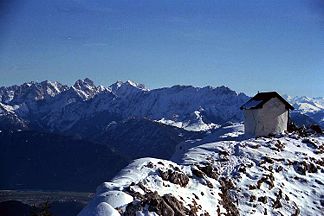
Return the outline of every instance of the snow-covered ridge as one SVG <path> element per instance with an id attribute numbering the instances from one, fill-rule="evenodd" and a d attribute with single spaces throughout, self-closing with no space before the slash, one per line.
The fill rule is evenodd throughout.
<path id="1" fill-rule="evenodd" d="M 181 166 L 169 161 L 152 158 L 142 158 L 135 161 L 122 170 L 119 175 L 114 178 L 111 182 L 105 182 L 97 188 L 96 196 L 78 216 L 105 215 L 120 215 L 120 213 L 127 215 L 174 215 L 175 211 L 170 208 L 170 205 L 178 205 L 178 214 L 182 215 L 197 214 L 203 214 L 207 213 L 206 209 L 214 209 L 220 199 L 219 193 L 221 192 L 219 183 L 207 176 L 205 182 L 198 178 L 190 178 L 187 176 L 192 176 L 193 172 L 189 166 Z M 160 202 L 159 206 L 151 207 L 149 203 Z M 225 208 L 219 207 L 220 212 L 225 212 Z M 127 206 L 134 206 L 133 209 Z M 209 186 L 205 183 L 209 181 Z M 174 176 L 169 178 L 167 175 Z M 216 185 L 216 188 L 210 185 Z M 103 208 L 98 206 L 106 206 Z M 201 198 L 197 199 L 198 195 Z"/>
<path id="2" fill-rule="evenodd" d="M 103 91 L 107 90 L 108 89 L 102 86 L 96 86 L 93 81 L 87 78 L 83 80 L 77 80 L 73 86 L 71 87 L 74 91 L 78 92 L 77 93 L 82 99 L 87 100 L 93 97 L 97 94 Z"/>
<path id="3" fill-rule="evenodd" d="M 14 104 L 16 105 L 22 103 L 27 103 L 35 101 L 42 100 L 46 99 L 50 97 L 53 97 L 68 89 L 68 86 L 60 84 L 59 82 L 54 82 L 46 80 L 47 81 L 39 82 L 41 83 L 35 82 L 31 82 L 25 83 L 21 85 L 17 85 L 6 87 L 0 87 L 0 101 L 3 103 L 12 105 Z"/>
<path id="4" fill-rule="evenodd" d="M 104 183 L 98 187 L 94 198 L 78 216 L 89 216 L 93 215 L 102 216 L 111 214 L 116 215 L 262 215 L 321 215 L 324 209 L 324 202 L 323 198 L 324 190 L 324 135 L 313 135 L 309 137 L 301 137 L 297 134 L 288 134 L 278 137 L 245 138 L 241 131 L 242 125 L 232 125 L 217 130 L 203 140 L 189 141 L 178 145 L 179 150 L 175 154 L 172 161 L 163 160 L 152 158 L 144 158 L 136 160 L 125 168 L 113 180 Z"/>
<path id="5" fill-rule="evenodd" d="M 108 87 L 112 90 L 111 91 L 117 94 L 120 90 L 121 89 L 125 89 L 123 90 L 130 89 L 136 89 L 144 91 L 148 91 L 150 90 L 146 88 L 144 84 L 140 84 L 130 80 L 128 80 L 124 82 L 119 80 L 120 81 L 118 81 Z"/>

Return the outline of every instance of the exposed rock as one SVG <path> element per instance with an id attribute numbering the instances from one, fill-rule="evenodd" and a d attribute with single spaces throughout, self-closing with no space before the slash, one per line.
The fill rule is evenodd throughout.
<path id="1" fill-rule="evenodd" d="M 209 188 L 213 188 L 213 185 L 210 181 L 206 180 L 206 184 Z"/>
<path id="2" fill-rule="evenodd" d="M 144 203 L 148 205 L 149 206 L 148 210 L 152 212 L 156 212 L 158 214 L 162 216 L 174 216 L 175 214 L 175 213 L 172 208 L 168 205 L 162 197 L 158 195 L 157 191 L 146 194 L 146 195 Z"/>
<path id="3" fill-rule="evenodd" d="M 146 166 L 149 168 L 153 168 L 153 166 L 154 166 L 152 162 L 148 162 Z"/>
<path id="4" fill-rule="evenodd" d="M 324 167 L 324 158 L 322 158 L 317 160 L 316 159 L 315 163 L 320 166 L 323 167 Z"/>
<path id="5" fill-rule="evenodd" d="M 264 204 L 267 203 L 267 197 L 266 196 L 262 196 L 258 198 L 258 201 L 264 203 Z"/>
<path id="6" fill-rule="evenodd" d="M 218 152 L 219 156 L 219 160 L 223 162 L 228 161 L 228 159 L 229 153 L 226 151 L 220 151 Z"/>
<path id="7" fill-rule="evenodd" d="M 192 165 L 191 169 L 192 173 L 196 176 L 202 178 L 203 178 L 204 174 L 203 172 L 196 167 L 193 167 Z"/>
<path id="8" fill-rule="evenodd" d="M 181 187 L 185 187 L 188 183 L 189 181 L 189 177 L 185 174 L 183 172 L 175 171 L 168 169 L 168 171 L 165 171 L 165 172 L 160 169 L 159 168 L 159 173 L 161 177 L 163 180 L 170 181 L 172 183 L 180 185 Z"/>
<path id="9" fill-rule="evenodd" d="M 256 196 L 252 195 L 250 197 L 250 202 L 252 202 L 256 200 Z"/>
<path id="10" fill-rule="evenodd" d="M 129 204 L 126 207 L 126 209 L 124 213 L 123 212 L 123 216 L 132 216 L 136 215 L 136 212 L 141 211 L 142 211 L 143 208 L 139 202 L 138 202 L 135 204 L 134 202 Z"/>
<path id="11" fill-rule="evenodd" d="M 281 197 L 282 199 L 282 191 L 280 188 L 277 194 L 276 200 L 274 201 L 273 208 L 281 208 L 282 206 L 282 205 L 280 201 Z"/>
<path id="12" fill-rule="evenodd" d="M 308 164 L 304 161 L 300 162 L 296 161 L 293 163 L 295 171 L 300 174 L 302 175 L 306 175 L 307 165 Z"/>
<path id="13" fill-rule="evenodd" d="M 246 169 L 245 165 L 241 164 L 238 170 L 238 172 L 245 173 L 246 173 Z"/>
<path id="14" fill-rule="evenodd" d="M 279 172 L 283 170 L 283 167 L 282 166 L 278 166 L 276 169 L 276 172 Z"/>
<path id="15" fill-rule="evenodd" d="M 215 170 L 211 164 L 208 164 L 204 166 L 198 166 L 199 169 L 203 172 L 209 177 L 214 179 L 217 180 L 218 176 L 218 174 L 216 170 Z"/>
<path id="16" fill-rule="evenodd" d="M 263 157 L 261 162 L 260 163 L 260 164 L 267 163 L 273 164 L 274 163 L 273 159 L 272 159 L 269 157 Z"/>
<path id="17" fill-rule="evenodd" d="M 281 208 L 282 206 L 282 205 L 279 199 L 277 199 L 274 201 L 273 208 Z"/>
<path id="18" fill-rule="evenodd" d="M 175 214 L 175 216 L 179 216 L 186 215 L 188 213 L 188 209 L 184 207 L 182 202 L 176 199 L 176 198 L 169 194 L 165 194 L 163 197 L 164 201 L 172 208 Z"/>
<path id="19" fill-rule="evenodd" d="M 312 162 L 308 163 L 304 160 L 303 161 L 299 162 L 301 161 L 295 161 L 293 164 L 294 168 L 296 172 L 302 175 L 306 175 L 306 171 L 308 171 L 310 173 L 317 173 L 318 170 L 317 169 L 316 165 L 313 163 Z"/>
<path id="20" fill-rule="evenodd" d="M 314 165 L 311 161 L 308 165 L 308 172 L 313 173 L 317 173 L 317 170 L 318 172 L 316 165 L 315 167 L 315 163 Z"/>
<path id="21" fill-rule="evenodd" d="M 134 202 L 127 205 L 126 210 L 123 215 L 131 216 L 136 215 L 137 210 L 138 211 L 142 211 L 145 206 L 148 206 L 148 210 L 162 216 L 181 216 L 190 215 L 190 210 L 184 206 L 182 202 L 178 200 L 173 196 L 169 194 L 166 194 L 161 197 L 156 191 L 154 192 L 150 192 L 146 194 L 142 197 L 140 201 Z"/>
<path id="22" fill-rule="evenodd" d="M 234 186 L 231 180 L 225 178 L 221 178 L 220 180 L 221 188 L 222 193 L 220 194 L 221 200 L 222 198 L 221 202 L 223 206 L 226 210 L 228 212 L 224 215 L 229 216 L 234 216 L 239 215 L 239 212 L 237 207 L 232 199 L 228 194 L 229 190 L 234 188 Z"/>
<path id="23" fill-rule="evenodd" d="M 257 189 L 257 186 L 253 185 L 249 185 L 249 190 L 252 190 Z"/>
<path id="24" fill-rule="evenodd" d="M 269 189 L 272 189 L 274 186 L 274 177 L 272 173 L 268 174 L 270 175 L 265 175 L 260 179 L 257 181 L 257 188 L 260 189 L 262 183 L 267 183 L 269 185 Z"/>
<path id="25" fill-rule="evenodd" d="M 282 151 L 283 150 L 285 146 L 284 143 L 283 143 L 278 140 L 277 141 L 275 145 L 275 147 L 276 147 L 278 151 Z"/>
<path id="26" fill-rule="evenodd" d="M 300 210 L 298 206 L 297 206 L 295 202 L 294 201 L 295 211 L 291 216 L 298 216 L 300 214 Z"/>

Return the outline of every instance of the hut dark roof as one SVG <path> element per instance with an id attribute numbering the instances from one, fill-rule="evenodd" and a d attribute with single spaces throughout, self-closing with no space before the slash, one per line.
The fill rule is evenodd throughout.
<path id="1" fill-rule="evenodd" d="M 285 104 L 286 108 L 286 109 L 290 109 L 292 110 L 295 108 L 291 105 L 283 98 L 276 92 L 262 92 L 257 94 L 239 108 L 242 110 L 251 109 L 259 109 L 263 107 L 263 105 L 271 99 L 273 98 L 277 98 Z"/>

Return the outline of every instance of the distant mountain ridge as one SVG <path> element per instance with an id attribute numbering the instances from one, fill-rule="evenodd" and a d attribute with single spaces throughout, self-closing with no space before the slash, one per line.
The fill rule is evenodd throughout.
<path id="1" fill-rule="evenodd" d="M 133 118 L 145 118 L 162 123 L 194 131 L 209 130 L 229 121 L 236 122 L 242 121 L 243 117 L 239 107 L 250 98 L 243 93 L 238 93 L 224 86 L 214 88 L 210 86 L 204 87 L 183 86 L 179 85 L 151 90 L 142 85 L 132 81 L 118 81 L 107 87 L 95 84 L 92 80 L 86 78 L 77 80 L 72 86 L 65 85 L 55 81 L 32 82 L 6 87 L 0 87 L 0 128 L 4 126 L 22 129 L 30 128 L 39 130 L 40 129 L 51 132 L 67 132 L 73 128 L 80 127 L 82 122 L 90 122 L 98 116 L 105 116 L 106 122 L 102 123 L 104 128 L 112 121 Z M 324 127 L 324 98 L 294 97 L 284 96 L 296 109 L 292 116 L 300 123 L 317 123 Z"/>
<path id="2" fill-rule="evenodd" d="M 238 107 L 249 98 L 243 93 L 238 94 L 234 91 L 224 86 L 214 88 L 209 86 L 201 88 L 189 86 L 175 86 L 150 90 L 143 85 L 130 81 L 123 82 L 119 81 L 107 87 L 95 85 L 89 78 L 82 80 L 77 80 L 74 85 L 70 86 L 64 85 L 57 82 L 45 81 L 39 83 L 35 82 L 25 83 L 19 86 L 0 87 L 0 103 L 1 107 L 5 107 L 1 113 L 2 116 L 7 116 L 14 115 L 20 121 L 24 123 L 24 127 L 37 128 L 45 129 L 49 131 L 63 132 L 68 130 L 80 122 L 86 119 L 90 119 L 99 114 L 105 113 L 106 116 L 111 116 L 111 120 L 117 119 L 140 118 L 146 118 L 163 123 L 194 130 L 208 129 L 228 121 L 241 121 L 243 117 Z"/>
<path id="3" fill-rule="evenodd" d="M 296 110 L 292 112 L 292 117 L 295 118 L 295 123 L 305 124 L 309 123 L 309 124 L 313 123 L 318 124 L 322 127 L 324 127 L 324 97 L 308 97 L 304 96 L 298 97 L 299 96 L 293 97 L 289 97 L 291 96 L 284 95 L 284 97 L 287 101 L 293 105 L 295 109 Z"/>

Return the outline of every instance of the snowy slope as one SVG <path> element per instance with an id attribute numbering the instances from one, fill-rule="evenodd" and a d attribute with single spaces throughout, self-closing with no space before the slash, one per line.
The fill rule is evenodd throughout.
<path id="1" fill-rule="evenodd" d="M 28 128 L 28 123 L 18 116 L 17 115 L 15 112 L 16 106 L 12 106 L 0 103 L 0 130 L 7 129 L 12 129 L 19 130 Z"/>
<path id="2" fill-rule="evenodd" d="M 178 211 L 187 214 L 193 213 L 202 214 L 206 213 L 206 209 L 211 209 L 218 205 L 220 198 L 218 194 L 222 191 L 219 188 L 219 183 L 208 177 L 204 180 L 200 178 L 194 178 L 191 170 L 189 166 L 180 166 L 172 162 L 153 158 L 143 158 L 135 161 L 124 169 L 110 182 L 105 182 L 97 188 L 96 196 L 79 215 L 81 216 L 98 215 L 110 215 L 111 208 L 115 208 L 127 215 L 157 215 L 157 212 L 153 213 L 154 208 L 159 209 L 160 213 L 164 211 L 164 215 L 173 215 L 174 211 L 170 209 L 170 205 L 178 205 Z M 179 182 L 173 183 L 161 176 L 161 172 L 167 172 L 171 170 L 179 175 Z M 98 211 L 98 206 L 104 204 L 109 206 L 106 211 Z M 160 202 L 160 206 L 152 207 L 154 202 Z M 221 212 L 226 212 L 223 208 L 219 207 Z M 207 186 L 207 181 L 214 186 Z M 177 204 L 173 199 L 180 200 Z M 115 215 L 120 215 L 116 210 Z M 157 190 L 157 194 L 153 193 Z"/>
<path id="3" fill-rule="evenodd" d="M 194 140 L 182 143 L 177 146 L 178 150 L 173 157 L 174 162 L 151 158 L 138 159 L 125 168 L 113 180 L 104 183 L 97 188 L 96 196 L 78 216 L 109 215 L 107 211 L 114 211 L 114 215 L 239 215 L 321 215 L 324 210 L 324 201 L 323 197 L 324 191 L 324 136 L 313 135 L 309 137 L 300 137 L 296 134 L 289 134 L 278 137 L 245 138 L 241 131 L 242 125 L 237 124 L 227 126 L 219 129 L 202 140 Z M 107 206 L 106 211 L 100 206 Z"/>
<path id="4" fill-rule="evenodd" d="M 266 213 L 270 215 L 280 215 L 279 212 L 284 215 L 290 215 L 294 213 L 304 215 L 320 215 L 324 208 L 323 198 L 324 190 L 323 184 L 324 180 L 324 163 L 323 159 L 324 137 L 315 137 L 304 139 L 297 139 L 293 136 L 286 136 L 279 138 L 268 138 L 250 139 L 239 142 L 235 141 L 222 141 L 200 145 L 188 151 L 182 160 L 182 164 L 205 163 L 212 163 L 214 167 L 218 172 L 220 176 L 230 177 L 233 181 L 234 187 L 231 193 L 240 211 L 241 215 L 262 215 Z"/>

